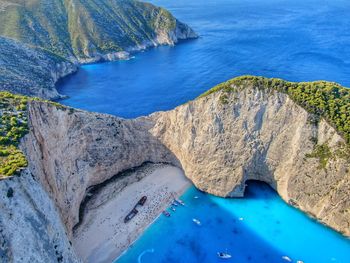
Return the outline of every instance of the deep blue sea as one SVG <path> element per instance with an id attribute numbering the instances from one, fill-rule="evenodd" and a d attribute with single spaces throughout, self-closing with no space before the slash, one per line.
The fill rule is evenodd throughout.
<path id="1" fill-rule="evenodd" d="M 350 87 L 350 0 L 317 1 L 305 0 L 173 0 L 155 0 L 151 3 L 166 7 L 181 20 L 191 25 L 200 36 L 197 40 L 185 41 L 174 47 L 163 46 L 139 53 L 131 60 L 82 66 L 78 73 L 65 79 L 59 84 L 59 91 L 71 97 L 60 102 L 73 107 L 131 118 L 162 110 L 168 110 L 196 97 L 204 91 L 221 82 L 239 75 L 248 74 L 276 77 L 294 81 L 329 80 Z M 160 217 L 118 262 L 170 263 L 175 262 L 193 263 L 222 262 L 215 256 L 218 251 L 228 252 L 234 256 L 229 262 L 241 263 L 248 262 L 260 263 L 289 262 L 281 258 L 288 255 L 294 262 L 301 260 L 306 263 L 340 262 L 350 263 L 350 241 L 287 205 L 266 185 L 252 183 L 248 189 L 246 197 L 242 199 L 223 199 L 201 193 L 192 188 L 182 196 L 188 206 L 179 208 L 170 218 Z M 192 223 L 192 218 L 197 218 L 203 223 L 200 227 Z M 201 198 L 194 199 L 195 194 Z"/>
<path id="2" fill-rule="evenodd" d="M 153 0 L 155 4 L 166 7 L 180 19 L 191 25 L 201 37 L 196 40 L 183 42 L 175 47 L 160 47 L 137 54 L 133 60 L 83 66 L 78 73 L 66 79 L 58 88 L 62 94 L 70 95 L 69 99 L 61 101 L 61 103 L 86 110 L 108 113 L 128 118 L 140 116 L 161 110 L 168 110 L 196 97 L 204 91 L 221 82 L 239 75 L 250 74 L 282 78 L 293 81 L 326 80 L 335 81 L 350 87 L 350 0 L 344 0 L 232 0 Z"/>

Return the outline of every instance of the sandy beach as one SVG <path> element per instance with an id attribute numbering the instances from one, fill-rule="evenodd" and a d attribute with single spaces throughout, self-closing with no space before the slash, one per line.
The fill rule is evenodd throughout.
<path id="1" fill-rule="evenodd" d="M 142 233 L 160 214 L 170 203 L 173 200 L 174 196 L 178 197 L 191 185 L 190 181 L 185 177 L 181 169 L 169 165 L 157 164 L 148 164 L 105 186 L 87 203 L 82 224 L 74 231 L 74 245 L 79 256 L 87 263 L 111 263 L 115 259 L 135 241 Z M 130 211 L 142 196 L 147 196 L 147 200 L 144 206 L 138 208 L 139 213 L 131 221 L 126 224 L 123 222 L 124 218 Z"/>

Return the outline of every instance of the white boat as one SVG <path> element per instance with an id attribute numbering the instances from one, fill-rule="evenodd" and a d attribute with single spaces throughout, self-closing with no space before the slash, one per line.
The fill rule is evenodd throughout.
<path id="1" fill-rule="evenodd" d="M 177 210 L 172 206 L 171 205 L 171 210 L 175 212 Z"/>
<path id="2" fill-rule="evenodd" d="M 222 252 L 217 252 L 217 256 L 220 258 L 225 259 L 230 259 L 232 256 L 230 254 Z"/>
<path id="3" fill-rule="evenodd" d="M 175 199 L 175 201 L 179 204 L 183 206 L 185 206 L 185 203 L 181 200 L 179 199 Z"/>
<path id="4" fill-rule="evenodd" d="M 193 222 L 200 226 L 201 224 L 201 222 L 197 219 L 193 218 L 193 220 L 192 218 Z"/>
<path id="5" fill-rule="evenodd" d="M 199 197 L 198 196 L 194 196 L 194 199 L 198 199 Z"/>
<path id="6" fill-rule="evenodd" d="M 282 256 L 282 260 L 283 259 L 289 262 L 292 262 L 292 259 L 290 257 L 286 256 Z"/>

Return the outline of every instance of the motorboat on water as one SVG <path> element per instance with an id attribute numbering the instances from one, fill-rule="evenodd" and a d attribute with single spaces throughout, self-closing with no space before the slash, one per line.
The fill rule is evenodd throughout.
<path id="1" fill-rule="evenodd" d="M 233 256 L 229 254 L 224 252 L 217 252 L 217 256 L 222 259 L 229 259 Z"/>
<path id="2" fill-rule="evenodd" d="M 175 212 L 176 211 L 175 207 L 171 206 L 171 208 L 170 209 Z"/>
<path id="3" fill-rule="evenodd" d="M 183 206 L 185 206 L 185 204 L 182 200 L 178 199 L 175 199 L 174 201 Z"/>
<path id="4" fill-rule="evenodd" d="M 172 203 L 172 205 L 177 207 L 178 205 L 176 201 L 174 200 Z"/>
<path id="5" fill-rule="evenodd" d="M 170 213 L 167 211 L 165 210 L 161 213 L 167 217 L 170 217 Z"/>
<path id="6" fill-rule="evenodd" d="M 284 261 L 292 262 L 292 259 L 290 257 L 286 256 L 282 256 L 282 259 L 286 260 Z"/>
<path id="7" fill-rule="evenodd" d="M 200 226 L 201 224 L 201 222 L 197 219 L 194 218 L 191 220 L 195 223 Z"/>
<path id="8" fill-rule="evenodd" d="M 194 196 L 194 199 L 198 199 L 199 197 L 198 196 Z"/>

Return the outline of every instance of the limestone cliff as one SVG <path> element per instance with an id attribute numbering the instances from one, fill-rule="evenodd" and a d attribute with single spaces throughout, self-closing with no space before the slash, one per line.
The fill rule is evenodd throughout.
<path id="1" fill-rule="evenodd" d="M 35 101 L 30 103 L 29 110 L 29 123 L 30 133 L 23 139 L 22 147 L 28 159 L 30 170 L 41 183 L 55 203 L 59 210 L 70 236 L 73 226 L 79 222 L 79 207 L 86 194 L 89 187 L 98 184 L 127 169 L 139 166 L 147 161 L 157 163 L 161 162 L 179 165 L 175 156 L 161 143 L 143 128 L 142 123 L 101 114 L 91 113 L 70 109 L 63 107 L 59 108 L 49 103 Z"/>
<path id="2" fill-rule="evenodd" d="M 57 99 L 63 97 L 57 91 L 55 87 L 56 82 L 61 78 L 76 71 L 78 66 L 68 61 L 49 52 L 37 48 L 31 47 L 11 39 L 0 37 L 0 90 L 3 90 L 18 94 L 40 97 L 46 99 Z"/>
<path id="3" fill-rule="evenodd" d="M 245 184 L 246 180 L 257 180 L 269 183 L 280 195 L 284 200 L 299 208 L 346 235 L 350 236 L 350 200 L 348 196 L 350 189 L 350 169 L 348 160 L 337 152 L 345 145 L 344 141 L 331 126 L 323 120 L 317 123 L 313 122 L 314 116 L 299 106 L 285 94 L 277 92 L 270 92 L 252 86 L 241 91 L 228 93 L 220 91 L 190 102 L 171 111 L 156 113 L 149 118 L 155 124 L 149 131 L 158 138 L 174 153 L 181 163 L 185 173 L 199 189 L 220 196 L 240 197 L 244 195 Z M 329 159 L 325 167 L 321 167 L 319 158 L 311 157 L 317 145 L 326 145 L 332 155 Z"/>
<path id="4" fill-rule="evenodd" d="M 82 262 L 77 257 L 71 244 L 67 236 L 65 227 L 62 223 L 59 212 L 40 182 L 36 180 L 30 172 L 26 169 L 20 177 L 16 177 L 6 180 L 0 181 L 0 190 L 1 194 L 0 199 L 0 262 L 8 263 L 17 262 L 29 262 L 33 263 L 52 262 L 63 262 L 61 263 Z"/>
<path id="5" fill-rule="evenodd" d="M 350 201 L 348 197 L 350 190 L 350 169 L 345 141 L 328 122 L 315 116 L 300 106 L 285 93 L 261 88 L 252 83 L 249 87 L 242 89 L 218 90 L 167 112 L 161 112 L 133 120 L 127 120 L 112 116 L 77 110 L 53 103 L 29 100 L 28 111 L 29 132 L 22 140 L 20 146 L 27 158 L 29 166 L 21 176 L 0 181 L 1 199 L 0 230 L 0 255 L 5 262 L 22 262 L 21 258 L 38 258 L 38 262 L 55 262 L 59 259 L 63 262 L 79 262 L 69 242 L 73 228 L 79 221 L 79 209 L 91 186 L 97 185 L 130 168 L 136 167 L 146 162 L 169 163 L 182 168 L 195 185 L 202 190 L 216 195 L 235 197 L 244 195 L 246 180 L 260 180 L 268 183 L 287 201 L 345 235 L 350 236 Z"/>

